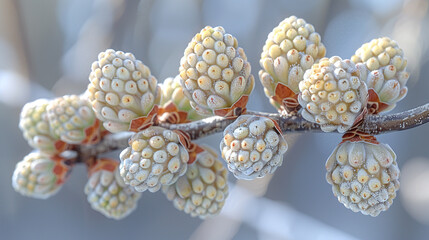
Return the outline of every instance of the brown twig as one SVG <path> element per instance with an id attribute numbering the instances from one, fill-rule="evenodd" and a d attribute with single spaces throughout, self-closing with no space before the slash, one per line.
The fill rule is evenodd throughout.
<path id="1" fill-rule="evenodd" d="M 395 114 L 385 115 L 367 115 L 362 123 L 358 128 L 358 130 L 368 134 L 375 135 L 395 131 L 400 131 L 416 127 L 429 122 L 429 103 L 413 109 Z M 221 132 L 230 124 L 235 120 L 231 119 L 215 116 L 189 123 L 178 124 L 159 123 L 159 126 L 173 130 L 181 130 L 187 132 L 193 140 L 217 133 Z M 79 156 L 77 162 L 83 162 L 92 157 L 105 153 L 128 147 L 128 140 L 132 134 L 131 132 L 125 132 L 123 133 L 111 134 L 104 137 L 100 143 L 93 145 L 85 145 L 79 146 L 75 149 Z M 307 121 L 299 115 L 289 116 L 281 116 L 278 114 L 248 111 L 247 114 L 252 115 L 256 115 L 268 117 L 274 120 L 278 121 L 280 127 L 284 133 L 289 132 L 322 132 L 318 125 Z"/>

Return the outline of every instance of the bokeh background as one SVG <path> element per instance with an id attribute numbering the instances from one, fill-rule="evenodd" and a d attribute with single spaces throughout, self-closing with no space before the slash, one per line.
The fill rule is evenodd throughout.
<path id="1" fill-rule="evenodd" d="M 355 213 L 343 207 L 332 194 L 330 185 L 325 182 L 325 160 L 341 139 L 339 134 L 288 134 L 289 148 L 282 166 L 274 176 L 254 181 L 237 181 L 230 175 L 230 195 L 221 215 L 204 221 L 192 218 L 182 212 L 177 211 L 162 193 L 144 193 L 135 212 L 122 221 L 111 220 L 92 210 L 82 190 L 87 179 L 85 166 L 76 166 L 67 183 L 59 193 L 48 200 L 37 200 L 24 197 L 14 192 L 11 186 L 11 177 L 16 163 L 31 151 L 18 129 L 19 113 L 24 103 L 39 98 L 49 98 L 62 95 L 83 92 L 87 86 L 90 67 L 99 52 L 109 48 L 132 52 L 148 66 L 159 81 L 177 74 L 179 62 L 188 41 L 206 25 L 222 26 L 237 38 L 253 66 L 252 72 L 256 75 L 259 69 L 259 57 L 267 35 L 283 18 L 293 15 L 303 18 L 314 25 L 327 49 L 327 56 L 337 55 L 348 59 L 361 44 L 377 37 L 388 36 L 396 40 L 405 51 L 411 75 L 408 95 L 393 112 L 399 112 L 429 102 L 429 20 L 427 0 L 350 0 L 346 1 L 324 0 L 279 1 L 256 0 L 146 0 L 136 1 L 114 0 L 0 0 L 0 205 L 0 239 L 257 239 L 427 239 L 429 235 L 429 124 L 411 130 L 386 134 L 379 137 L 379 141 L 387 143 L 396 151 L 401 169 L 401 189 L 390 210 L 374 218 Z M 252 110 L 274 111 L 263 94 L 262 87 L 258 80 L 249 104 Z M 217 148 L 221 134 L 217 134 L 200 140 Z"/>

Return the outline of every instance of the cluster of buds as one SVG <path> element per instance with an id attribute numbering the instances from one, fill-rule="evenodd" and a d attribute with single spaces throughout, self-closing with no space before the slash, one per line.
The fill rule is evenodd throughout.
<path id="1" fill-rule="evenodd" d="M 342 60 L 340 57 L 322 58 L 319 63 L 313 65 L 304 75 L 304 80 L 299 83 L 300 94 L 298 100 L 303 109 L 301 113 L 303 118 L 311 122 L 319 124 L 324 132 L 330 132 L 336 130 L 341 133 L 345 132 L 352 127 L 358 117 L 366 107 L 368 96 L 366 84 L 360 80 L 358 71 L 354 63 L 349 60 Z"/>
<path id="2" fill-rule="evenodd" d="M 103 122 L 103 126 L 112 133 L 131 130 L 138 130 L 151 124 L 156 116 L 158 106 L 161 96 L 161 91 L 158 86 L 156 78 L 152 76 L 148 67 L 144 65 L 141 61 L 137 60 L 133 54 L 110 49 L 103 52 L 98 55 L 98 60 L 92 64 L 91 71 L 89 78 L 90 82 L 88 86 L 88 96 L 91 102 L 97 118 Z"/>
<path id="3" fill-rule="evenodd" d="M 158 119 L 160 122 L 177 123 L 184 123 L 199 120 L 203 118 L 195 109 L 193 109 L 188 98 L 184 95 L 182 87 L 180 83 L 180 76 L 176 76 L 175 78 L 169 78 L 165 79 L 161 86 L 162 91 L 161 106 L 158 112 Z"/>
<path id="4" fill-rule="evenodd" d="M 332 185 L 333 193 L 344 206 L 355 212 L 359 211 L 366 215 L 377 216 L 380 212 L 388 209 L 391 205 L 399 187 L 399 169 L 396 162 L 396 155 L 390 147 L 386 144 L 376 142 L 356 141 L 346 141 L 338 145 L 326 162 L 326 167 L 327 171 L 326 178 L 328 183 Z"/>
<path id="5" fill-rule="evenodd" d="M 88 102 L 82 96 L 72 95 L 67 95 L 53 100 L 40 99 L 26 104 L 21 111 L 21 115 L 19 126 L 23 133 L 24 137 L 28 142 L 36 151 L 28 155 L 20 162 L 16 166 L 12 181 L 15 190 L 24 195 L 37 198 L 47 198 L 58 192 L 72 168 L 73 161 L 67 158 L 68 155 L 63 153 L 74 145 L 79 144 L 92 144 L 100 140 L 100 131 L 98 121 Z"/>
<path id="6" fill-rule="evenodd" d="M 266 95 L 270 99 L 270 103 L 281 112 L 286 111 L 295 111 L 298 107 L 297 100 L 297 96 L 299 92 L 299 82 L 303 80 L 304 73 L 308 69 L 315 63 L 325 56 L 326 51 L 325 47 L 321 41 L 320 35 L 315 31 L 314 27 L 303 19 L 292 16 L 285 19 L 276 27 L 270 32 L 263 48 L 260 60 L 260 64 L 263 69 L 258 73 Z"/>
<path id="7" fill-rule="evenodd" d="M 282 134 L 280 129 L 273 120 L 265 117 L 243 115 L 238 118 L 224 130 L 224 136 L 220 144 L 220 149 L 222 154 L 222 158 L 227 162 L 229 170 L 238 178 L 251 180 L 252 179 L 264 177 L 266 174 L 273 173 L 278 167 L 282 165 L 283 159 L 283 155 L 287 150 L 288 146 Z"/>
<path id="8" fill-rule="evenodd" d="M 140 192 L 135 192 L 130 186 L 126 185 L 121 177 L 120 177 L 118 169 L 118 162 L 111 159 L 96 159 L 96 163 L 89 168 L 89 179 L 84 190 L 88 200 L 94 210 L 98 211 L 107 217 L 119 220 L 127 216 L 134 211 L 141 196 Z"/>
<path id="9" fill-rule="evenodd" d="M 288 145 L 277 122 L 270 118 L 256 115 L 244 115 L 249 96 L 255 86 L 249 63 L 243 49 L 239 47 L 236 38 L 225 32 L 224 28 L 207 26 L 193 37 L 180 61 L 179 75 L 165 80 L 163 84 L 159 84 L 148 68 L 132 54 L 109 49 L 99 54 L 98 59 L 92 65 L 87 92 L 82 96 L 68 95 L 50 101 L 42 99 L 26 104 L 22 111 L 19 126 L 29 144 L 36 149 L 17 164 L 12 179 L 13 188 L 21 194 L 38 198 L 48 198 L 61 188 L 75 161 L 87 162 L 89 179 L 85 187 L 87 198 L 93 209 L 110 218 L 123 219 L 135 209 L 142 191 L 156 192 L 161 189 L 176 208 L 194 217 L 204 218 L 220 213 L 228 194 L 227 171 L 213 149 L 193 143 L 188 133 L 169 126 L 199 120 L 208 114 L 237 119 L 225 128 L 220 145 L 221 156 L 226 161 L 228 168 L 237 178 L 250 180 L 272 174 L 282 164 Z M 351 210 L 375 217 L 390 207 L 399 187 L 399 170 L 393 150 L 386 144 L 379 143 L 374 137 L 359 131 L 359 126 L 367 113 L 375 114 L 392 109 L 407 93 L 406 83 L 409 77 L 403 52 L 394 41 L 387 38 L 376 39 L 363 45 L 349 61 L 336 56 L 325 59 L 326 49 L 313 26 L 302 19 L 292 16 L 282 21 L 268 36 L 261 55 L 259 76 L 267 96 L 280 113 L 297 113 L 300 108 L 303 119 L 319 125 L 324 132 L 337 131 L 344 134 L 343 139 L 326 162 L 327 180 L 338 200 Z M 99 142 L 102 136 L 101 127 L 113 133 L 129 131 L 134 133 L 120 155 L 120 161 L 99 158 L 98 145 L 95 151 L 68 159 L 65 150 L 79 151 L 86 148 L 78 145 L 90 145 Z M 198 123 L 188 125 L 200 127 Z"/>
<path id="10" fill-rule="evenodd" d="M 208 216 L 212 216 L 218 214 L 222 208 L 228 195 L 227 175 L 227 171 L 220 160 L 218 158 L 214 150 L 206 146 L 203 146 L 204 151 L 198 154 L 194 163 L 189 166 L 185 174 L 179 178 L 175 184 L 163 186 L 162 190 L 170 201 L 173 201 L 175 207 L 180 210 L 194 217 L 204 218 Z"/>
<path id="11" fill-rule="evenodd" d="M 370 109 L 371 113 L 387 112 L 391 110 L 395 107 L 397 102 L 404 98 L 407 93 L 408 89 L 406 86 L 409 76 L 409 72 L 406 72 L 407 61 L 404 57 L 403 51 L 394 40 L 385 37 L 381 38 L 375 39 L 362 45 L 351 58 L 352 61 L 357 64 L 357 66 L 361 72 L 361 79 L 365 81 L 370 91 L 369 97 Z"/>
<path id="12" fill-rule="evenodd" d="M 180 62 L 180 72 L 181 82 L 185 96 L 189 99 L 193 108 L 201 115 L 210 115 L 214 114 L 222 116 L 231 116 L 240 115 L 245 109 L 250 94 L 254 86 L 254 78 L 251 74 L 251 68 L 243 49 L 238 47 L 236 38 L 225 32 L 224 28 L 206 26 L 200 33 L 196 34 L 185 50 L 184 55 Z"/>

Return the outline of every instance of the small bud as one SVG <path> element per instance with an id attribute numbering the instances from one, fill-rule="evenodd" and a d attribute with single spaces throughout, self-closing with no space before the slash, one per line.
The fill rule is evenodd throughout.
<path id="1" fill-rule="evenodd" d="M 243 115 L 236 119 L 236 121 L 227 127 L 224 132 L 224 137 L 220 144 L 222 156 L 228 164 L 228 168 L 237 178 L 246 179 L 253 179 L 259 177 L 264 177 L 267 173 L 272 173 L 282 164 L 283 156 L 287 149 L 287 144 L 282 135 L 278 133 L 272 120 L 264 117 Z"/>
<path id="2" fill-rule="evenodd" d="M 365 215 L 377 216 L 380 212 L 388 209 L 396 196 L 396 192 L 399 187 L 399 172 L 396 161 L 396 156 L 392 149 L 387 145 L 382 143 L 354 142 L 345 141 L 338 146 L 327 160 L 326 167 L 328 172 L 326 176 L 328 183 L 332 185 L 333 192 L 346 207 L 356 212 L 359 211 Z M 331 161 L 334 157 L 337 161 Z"/>

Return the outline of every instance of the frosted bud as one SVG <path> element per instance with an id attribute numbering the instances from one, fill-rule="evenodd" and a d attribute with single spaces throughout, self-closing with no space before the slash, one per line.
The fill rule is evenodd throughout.
<path id="1" fill-rule="evenodd" d="M 254 77 L 250 74 L 251 68 L 243 49 L 239 48 L 237 44 L 237 40 L 231 34 L 226 34 L 224 29 L 220 27 L 213 27 L 207 26 L 194 36 L 185 51 L 179 68 L 182 87 L 185 95 L 191 103 L 191 105 L 200 115 L 209 115 L 213 114 L 221 115 L 225 115 L 225 112 L 215 110 L 232 108 L 230 112 L 236 107 L 244 108 L 247 100 L 239 106 L 233 106 L 237 101 L 241 99 L 243 95 L 250 95 L 254 85 Z M 193 60 L 194 58 L 200 61 Z"/>
<path id="2" fill-rule="evenodd" d="M 48 118 L 51 131 L 53 135 L 59 138 L 66 143 L 75 144 L 85 143 L 92 140 L 93 135 L 89 135 L 90 132 L 99 132 L 99 126 L 97 120 L 88 100 L 84 96 L 70 95 L 66 95 L 64 96 L 50 101 L 46 108 Z M 90 128 L 94 128 L 94 131 L 86 131 Z"/>
<path id="3" fill-rule="evenodd" d="M 38 99 L 38 100 L 25 104 L 21 111 L 19 125 L 24 137 L 27 141 L 30 146 L 39 150 L 45 153 L 52 154 L 59 152 L 54 144 L 60 139 L 56 135 L 52 134 L 49 124 L 46 108 L 50 102 L 45 99 Z"/>
<path id="4" fill-rule="evenodd" d="M 278 82 L 287 87 L 295 94 L 299 94 L 299 82 L 303 80 L 304 72 L 324 57 L 326 52 L 325 47 L 321 41 L 321 37 L 314 29 L 313 25 L 306 23 L 304 19 L 291 16 L 282 21 L 269 33 L 262 51 L 260 60 L 260 64 L 263 69 L 259 73 L 260 80 L 265 89 L 267 97 L 272 98 L 276 96 L 276 89 Z M 282 105 L 281 98 L 272 102 L 274 106 L 281 111 Z"/>
<path id="5" fill-rule="evenodd" d="M 326 58 L 321 59 L 319 63 L 314 65 L 307 71 L 303 81 L 301 81 L 299 87 L 301 92 L 298 98 L 299 103 L 302 107 L 302 116 L 308 121 L 320 124 L 322 130 L 328 132 L 336 130 L 339 132 L 344 132 L 352 126 L 356 119 L 362 112 L 367 103 L 368 99 L 367 88 L 365 83 L 359 79 L 359 72 L 353 63 L 349 60 L 343 60 L 338 57 L 331 57 L 330 59 Z"/>
<path id="6" fill-rule="evenodd" d="M 85 186 L 84 192 L 87 196 L 87 199 L 93 209 L 103 214 L 104 216 L 118 220 L 123 219 L 135 210 L 137 206 L 137 203 L 141 196 L 141 193 L 135 191 L 132 187 L 125 184 L 119 173 L 117 161 L 110 159 L 97 159 L 95 164 L 89 168 L 89 179 Z"/>
<path id="7" fill-rule="evenodd" d="M 189 158 L 189 154 L 185 148 L 179 141 L 179 136 L 175 132 L 159 127 L 152 126 L 144 130 L 133 135 L 129 142 L 129 147 L 123 150 L 120 156 L 121 163 L 119 167 L 121 176 L 126 184 L 131 185 L 138 193 L 147 190 L 154 192 L 158 191 L 162 185 L 169 185 L 175 183 L 179 177 L 183 175 L 186 171 Z"/>
<path id="8" fill-rule="evenodd" d="M 14 171 L 12 178 L 12 185 L 15 190 L 16 191 L 25 196 L 42 199 L 45 199 L 57 193 L 64 183 L 68 174 L 72 167 L 65 163 L 65 160 L 57 156 L 53 156 L 40 152 L 33 152 L 25 156 L 22 161 L 18 162 Z"/>
<path id="9" fill-rule="evenodd" d="M 243 115 L 238 118 L 224 130 L 224 137 L 220 144 L 220 149 L 222 153 L 222 157 L 228 164 L 228 168 L 237 178 L 250 180 L 259 177 L 264 177 L 267 173 L 272 173 L 283 163 L 283 155 L 287 150 L 288 146 L 284 138 L 275 127 L 275 123 L 271 119 L 258 116 Z"/>
<path id="10" fill-rule="evenodd" d="M 403 51 L 398 45 L 397 42 L 387 37 L 374 39 L 369 42 L 362 45 L 355 53 L 351 59 L 354 63 L 358 64 L 362 80 L 366 81 L 369 89 L 373 89 L 379 97 L 381 102 L 389 105 L 390 107 L 381 108 L 377 112 L 386 112 L 392 110 L 397 102 L 401 100 L 406 94 L 408 90 L 406 84 L 410 74 L 406 71 L 407 61 L 404 56 Z"/>
<path id="11" fill-rule="evenodd" d="M 99 54 L 98 59 L 92 65 L 92 70 L 89 76 L 88 97 L 95 112 L 97 118 L 103 122 L 103 126 L 110 132 L 117 132 L 129 130 L 130 124 L 135 118 L 150 116 L 157 112 L 151 112 L 153 108 L 158 106 L 161 96 L 161 91 L 157 85 L 157 81 L 155 77 L 151 75 L 150 69 L 140 61 L 135 58 L 133 54 L 109 49 Z"/>
<path id="12" fill-rule="evenodd" d="M 221 210 L 228 195 L 227 175 L 227 171 L 218 158 L 214 150 L 206 146 L 201 147 L 206 150 L 196 155 L 196 161 L 189 166 L 185 175 L 178 178 L 177 182 L 171 185 L 166 185 L 162 187 L 163 192 L 164 192 L 169 200 L 173 202 L 174 206 L 178 209 L 194 217 L 207 218 L 205 217 L 217 215 Z"/>
<path id="13" fill-rule="evenodd" d="M 331 184 L 334 194 L 344 206 L 356 212 L 360 212 L 365 215 L 377 216 L 380 212 L 388 209 L 396 196 L 396 192 L 399 188 L 399 171 L 396 160 L 396 155 L 389 145 L 381 143 L 371 143 L 363 141 L 354 142 L 346 141 L 338 145 L 326 162 L 326 167 L 327 171 L 326 178 L 329 184 Z M 350 185 L 350 189 L 344 187 Z"/>

